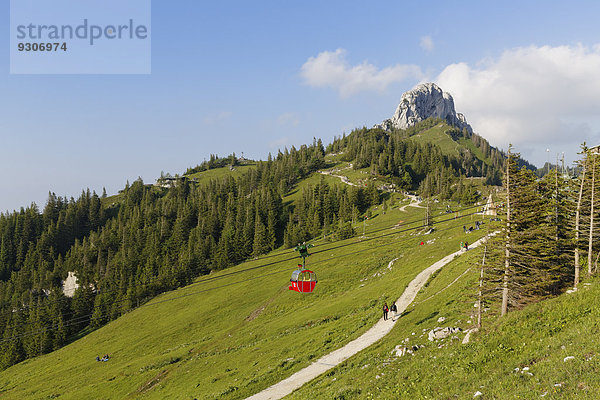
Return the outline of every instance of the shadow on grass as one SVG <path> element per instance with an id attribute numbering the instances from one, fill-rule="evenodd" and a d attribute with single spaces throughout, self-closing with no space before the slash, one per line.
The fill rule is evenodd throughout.
<path id="1" fill-rule="evenodd" d="M 427 321 L 436 317 L 439 313 L 440 312 L 436 311 L 431 313 L 426 317 L 417 322 L 416 321 L 416 325 L 419 325 Z"/>

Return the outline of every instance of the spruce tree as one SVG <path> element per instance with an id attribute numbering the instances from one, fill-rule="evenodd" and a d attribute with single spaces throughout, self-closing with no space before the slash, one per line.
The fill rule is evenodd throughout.
<path id="1" fill-rule="evenodd" d="M 255 217 L 255 224 L 253 244 L 253 250 L 252 255 L 255 257 L 265 253 L 268 249 L 267 234 L 265 226 L 262 222 L 258 213 Z"/>

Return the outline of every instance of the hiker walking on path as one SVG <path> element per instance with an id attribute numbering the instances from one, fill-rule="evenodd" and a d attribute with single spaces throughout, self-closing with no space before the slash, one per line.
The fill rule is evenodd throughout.
<path id="1" fill-rule="evenodd" d="M 395 303 L 394 301 L 390 307 L 391 312 L 392 310 L 392 320 L 395 321 L 397 313 L 397 307 Z"/>
<path id="2" fill-rule="evenodd" d="M 344 362 L 352 356 L 376 343 L 391 332 L 395 323 L 388 323 L 379 319 L 369 330 L 359 337 L 313 362 L 309 365 L 275 384 L 251 396 L 246 400 L 274 400 L 281 399 L 321 375 Z M 462 252 L 455 251 L 434 263 L 422 271 L 410 282 L 397 302 L 397 307 L 400 315 L 413 303 L 419 292 L 427 283 L 430 277 L 453 260 L 457 256 Z M 498 230 L 481 239 L 475 241 L 470 245 L 473 248 L 485 243 L 486 239 L 502 232 Z"/>
<path id="3" fill-rule="evenodd" d="M 383 316 L 384 320 L 387 320 L 388 318 L 388 311 L 389 311 L 388 307 L 387 302 L 385 302 L 383 308 Z"/>

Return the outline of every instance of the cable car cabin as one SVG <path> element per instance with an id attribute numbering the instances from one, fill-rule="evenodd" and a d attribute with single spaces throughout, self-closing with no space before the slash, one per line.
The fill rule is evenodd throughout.
<path id="1" fill-rule="evenodd" d="M 290 282 L 289 290 L 293 290 L 302 293 L 309 293 L 313 291 L 316 285 L 317 281 L 316 274 L 312 271 L 305 269 L 298 269 L 293 272 L 291 277 Z"/>

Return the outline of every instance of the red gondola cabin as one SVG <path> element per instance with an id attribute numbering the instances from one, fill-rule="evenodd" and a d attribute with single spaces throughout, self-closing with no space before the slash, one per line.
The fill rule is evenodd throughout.
<path id="1" fill-rule="evenodd" d="M 298 269 L 293 272 L 291 277 L 290 282 L 289 290 L 293 290 L 302 293 L 309 293 L 313 291 L 316 285 L 317 281 L 316 275 L 313 271 L 305 269 Z"/>

